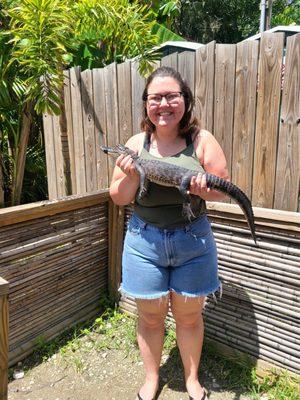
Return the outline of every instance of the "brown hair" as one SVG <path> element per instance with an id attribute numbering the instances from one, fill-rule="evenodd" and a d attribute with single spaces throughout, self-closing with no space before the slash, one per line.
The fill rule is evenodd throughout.
<path id="1" fill-rule="evenodd" d="M 192 134 L 200 132 L 200 126 L 197 118 L 192 115 L 194 104 L 194 98 L 192 93 L 189 87 L 178 72 L 172 68 L 168 67 L 159 67 L 153 72 L 151 74 L 147 79 L 145 88 L 143 92 L 142 98 L 144 102 L 143 117 L 141 124 L 141 129 L 148 134 L 152 134 L 155 130 L 155 125 L 152 123 L 147 114 L 146 102 L 147 100 L 148 88 L 153 79 L 157 77 L 170 77 L 177 81 L 179 85 L 184 99 L 185 105 L 185 111 L 183 116 L 179 124 L 180 135 L 184 136 L 188 134 Z"/>

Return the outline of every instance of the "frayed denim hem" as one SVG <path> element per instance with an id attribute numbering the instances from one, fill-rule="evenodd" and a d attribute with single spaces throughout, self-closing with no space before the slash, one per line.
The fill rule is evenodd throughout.
<path id="1" fill-rule="evenodd" d="M 222 282 L 219 282 L 218 286 L 215 288 L 211 290 L 205 292 L 201 292 L 194 294 L 189 293 L 181 291 L 177 291 L 173 289 L 171 289 L 171 291 L 179 295 L 184 296 L 186 301 L 187 301 L 187 298 L 194 298 L 201 297 L 205 297 L 211 294 L 212 294 L 213 297 L 215 302 L 217 303 L 216 291 L 217 292 L 219 292 L 219 299 L 223 298 L 222 297 Z"/>
<path id="2" fill-rule="evenodd" d="M 149 300 L 153 300 L 163 298 L 169 295 L 170 291 L 169 290 L 165 292 L 159 294 L 147 295 L 146 294 L 144 295 L 137 294 L 137 295 L 124 290 L 121 286 L 118 290 L 125 298 L 131 297 L 137 299 Z"/>

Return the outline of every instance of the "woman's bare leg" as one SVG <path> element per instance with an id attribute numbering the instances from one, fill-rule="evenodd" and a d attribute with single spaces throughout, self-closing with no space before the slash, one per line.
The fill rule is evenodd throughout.
<path id="1" fill-rule="evenodd" d="M 203 396 L 204 390 L 201 386 L 198 379 L 198 371 L 203 343 L 204 329 L 202 313 L 205 297 L 200 297 L 194 298 L 182 296 L 172 292 L 171 295 L 171 309 L 176 322 L 176 330 L 177 342 L 180 352 L 184 368 L 186 387 L 189 394 L 191 396 L 196 400 L 200 400 Z"/>
<path id="2" fill-rule="evenodd" d="M 166 315 L 168 311 L 169 300 L 168 296 L 161 299 L 149 300 L 136 299 L 139 317 L 138 324 L 137 338 L 141 355 L 144 365 L 146 376 L 144 385 L 141 388 L 139 392 L 143 400 L 153 400 L 158 389 L 159 379 L 159 368 L 161 359 L 164 337 L 164 323 Z"/>

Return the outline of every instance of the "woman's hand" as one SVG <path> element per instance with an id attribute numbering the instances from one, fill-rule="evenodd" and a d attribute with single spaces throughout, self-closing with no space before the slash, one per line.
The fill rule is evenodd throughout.
<path id="1" fill-rule="evenodd" d="M 133 160 L 130 155 L 126 155 L 122 154 L 117 158 L 116 162 L 116 166 L 118 166 L 122 171 L 125 174 L 129 177 L 136 178 L 138 177 L 138 174 L 134 166 L 133 161 Z"/>
<path id="2" fill-rule="evenodd" d="M 191 178 L 190 187 L 188 193 L 202 197 L 204 194 L 204 196 L 210 192 L 210 188 L 207 187 L 206 180 L 206 175 L 202 173 L 200 173 L 196 176 L 194 176 Z"/>

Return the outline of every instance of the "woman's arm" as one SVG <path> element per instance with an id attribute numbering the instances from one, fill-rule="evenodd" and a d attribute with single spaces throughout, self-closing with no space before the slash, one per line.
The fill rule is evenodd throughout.
<path id="1" fill-rule="evenodd" d="M 140 182 L 139 176 L 133 164 L 131 157 L 127 156 L 121 155 L 117 158 L 115 167 L 113 173 L 112 179 L 110 187 L 110 195 L 114 203 L 118 205 L 126 205 L 133 201 Z M 142 145 L 144 136 L 143 132 L 132 137 L 127 141 L 126 146 L 135 151 L 138 152 Z"/>
<path id="2" fill-rule="evenodd" d="M 217 141 L 211 133 L 205 130 L 201 130 L 196 140 L 196 153 L 199 159 L 199 161 L 203 166 L 205 171 L 229 181 L 229 177 L 226 159 L 223 150 Z M 205 175 L 198 174 L 200 175 L 192 178 L 190 186 L 190 193 L 199 196 L 205 200 L 212 201 L 218 201 L 226 199 L 226 194 L 207 188 L 206 184 Z"/>

